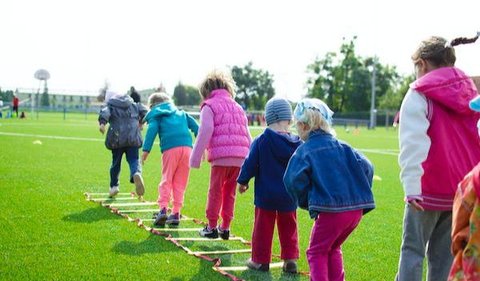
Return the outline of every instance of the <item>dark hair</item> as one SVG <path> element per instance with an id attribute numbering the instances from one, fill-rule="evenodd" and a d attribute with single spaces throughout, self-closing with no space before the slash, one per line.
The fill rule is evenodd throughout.
<path id="1" fill-rule="evenodd" d="M 471 38 L 467 38 L 463 37 L 456 38 L 449 43 L 447 43 L 447 40 L 441 37 L 433 36 L 421 42 L 420 46 L 418 48 L 412 56 L 412 60 L 416 62 L 421 59 L 427 60 L 432 64 L 437 67 L 448 66 L 453 66 L 456 60 L 455 51 L 453 47 L 462 44 L 466 44 L 473 43 L 477 40 L 479 36 Z"/>

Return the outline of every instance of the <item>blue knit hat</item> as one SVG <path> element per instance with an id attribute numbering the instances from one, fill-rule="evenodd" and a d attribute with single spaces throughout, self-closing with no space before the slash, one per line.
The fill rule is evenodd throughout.
<path id="1" fill-rule="evenodd" d="M 280 121 L 287 120 L 292 120 L 292 109 L 290 104 L 288 100 L 284 98 L 271 98 L 267 103 L 265 109 L 265 117 L 267 125 L 269 125 Z"/>

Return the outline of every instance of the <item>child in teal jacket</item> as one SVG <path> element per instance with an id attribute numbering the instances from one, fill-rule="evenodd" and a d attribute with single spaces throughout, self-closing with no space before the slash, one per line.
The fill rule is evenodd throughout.
<path id="1" fill-rule="evenodd" d="M 177 226 L 180 221 L 180 211 L 183 205 L 184 195 L 188 181 L 189 173 L 189 160 L 192 148 L 192 140 L 191 131 L 197 136 L 198 130 L 198 125 L 194 118 L 182 110 L 177 109 L 166 93 L 154 93 L 149 98 L 150 111 L 147 114 L 144 119 L 148 123 L 148 127 L 143 147 L 142 162 L 146 161 L 157 134 L 160 140 L 160 147 L 162 154 L 162 179 L 158 187 L 159 196 L 158 201 L 160 212 L 156 217 L 154 224 L 158 226 L 163 226 L 166 224 L 173 226 Z M 173 206 L 171 214 L 167 217 L 167 211 L 169 203 L 171 197 L 173 197 Z"/>

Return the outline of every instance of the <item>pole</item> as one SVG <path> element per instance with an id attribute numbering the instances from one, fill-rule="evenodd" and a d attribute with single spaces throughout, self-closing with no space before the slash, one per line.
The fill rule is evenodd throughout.
<path id="1" fill-rule="evenodd" d="M 374 129 L 375 127 L 375 96 L 376 72 L 375 59 L 373 62 L 373 67 L 371 81 L 371 87 L 372 85 L 371 92 L 371 98 L 370 117 L 370 129 Z"/>

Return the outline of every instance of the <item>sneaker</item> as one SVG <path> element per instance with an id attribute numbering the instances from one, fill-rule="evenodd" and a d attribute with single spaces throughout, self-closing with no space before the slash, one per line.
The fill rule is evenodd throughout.
<path id="1" fill-rule="evenodd" d="M 136 189 L 136 194 L 141 197 L 142 196 L 143 196 L 145 191 L 144 186 L 144 182 L 142 177 L 140 173 L 138 172 L 133 175 L 133 179 Z"/>
<path id="2" fill-rule="evenodd" d="M 227 229 L 225 229 L 225 230 L 220 227 L 218 229 L 218 233 L 223 240 L 229 240 L 230 231 Z"/>
<path id="3" fill-rule="evenodd" d="M 295 260 L 285 260 L 283 266 L 283 272 L 287 273 L 296 274 L 298 272 L 297 269 L 297 264 Z"/>
<path id="4" fill-rule="evenodd" d="M 170 226 L 178 226 L 180 222 L 180 217 L 179 213 L 174 213 L 176 214 L 170 214 L 166 220 L 166 224 Z"/>
<path id="5" fill-rule="evenodd" d="M 167 212 L 166 208 L 162 208 L 162 210 L 157 215 L 154 222 L 154 225 L 164 227 L 167 219 Z"/>
<path id="6" fill-rule="evenodd" d="M 200 236 L 213 239 L 218 238 L 218 232 L 217 228 L 215 228 L 211 229 L 207 224 L 204 229 L 200 230 L 199 233 Z"/>
<path id="7" fill-rule="evenodd" d="M 109 196 L 112 197 L 116 196 L 119 192 L 119 188 L 118 186 L 114 186 L 112 187 L 111 187 L 109 192 Z"/>
<path id="8" fill-rule="evenodd" d="M 257 263 L 249 259 L 246 264 L 249 269 L 261 271 L 269 271 L 269 263 L 265 264 L 263 264 Z"/>

